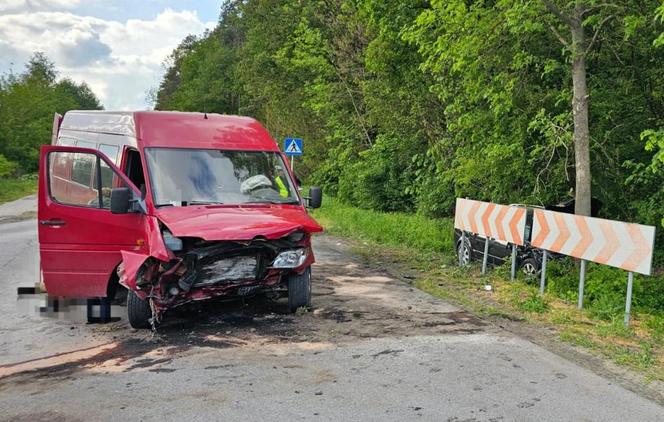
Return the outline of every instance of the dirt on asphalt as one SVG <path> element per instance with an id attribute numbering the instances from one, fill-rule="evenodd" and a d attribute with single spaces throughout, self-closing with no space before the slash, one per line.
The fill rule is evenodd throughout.
<path id="1" fill-rule="evenodd" d="M 270 301 L 263 297 L 257 297 L 241 302 L 206 302 L 171 312 L 155 333 L 129 328 L 126 319 L 106 325 L 88 325 L 83 321 L 55 324 L 43 334 L 41 344 L 57 343 L 73 333 L 90 337 L 91 346 L 0 365 L 0 391 L 29 383 L 50 383 L 71 378 L 85 372 L 104 373 L 127 372 L 138 369 L 157 372 L 170 370 L 162 367 L 177 357 L 209 348 L 234 348 L 267 351 L 279 354 L 288 349 L 319 350 L 373 338 L 452 334 L 470 334 L 488 330 L 498 332 L 497 328 L 469 313 L 436 299 L 381 271 L 368 266 L 350 255 L 343 240 L 324 236 L 316 238 L 316 250 L 319 261 L 313 268 L 313 308 L 309 311 L 290 314 L 284 301 Z M 387 350 L 381 353 L 399 353 L 399 350 Z"/>

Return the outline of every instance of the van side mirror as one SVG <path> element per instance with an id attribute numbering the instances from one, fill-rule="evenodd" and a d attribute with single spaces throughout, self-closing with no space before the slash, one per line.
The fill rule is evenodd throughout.
<path id="1" fill-rule="evenodd" d="M 111 190 L 110 205 L 110 209 L 112 214 L 125 214 L 129 212 L 130 206 L 130 189 L 127 187 L 118 187 Z"/>
<path id="2" fill-rule="evenodd" d="M 320 208 L 322 204 L 322 191 L 320 187 L 312 186 L 310 189 L 309 193 L 309 197 L 308 206 L 313 209 Z"/>

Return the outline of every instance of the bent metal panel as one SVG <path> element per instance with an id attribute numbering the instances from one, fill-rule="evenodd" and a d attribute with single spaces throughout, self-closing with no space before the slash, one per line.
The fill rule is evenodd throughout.
<path id="1" fill-rule="evenodd" d="M 518 245 L 524 245 L 524 235 L 526 220 L 526 209 L 522 207 L 508 206 L 491 203 L 459 198 L 456 200 L 455 223 L 455 228 L 465 231 L 507 242 Z"/>
<path id="2" fill-rule="evenodd" d="M 655 227 L 636 224 L 537 209 L 535 209 L 531 244 L 535 247 L 570 256 L 611 266 L 647 275 L 651 275 L 655 232 Z"/>

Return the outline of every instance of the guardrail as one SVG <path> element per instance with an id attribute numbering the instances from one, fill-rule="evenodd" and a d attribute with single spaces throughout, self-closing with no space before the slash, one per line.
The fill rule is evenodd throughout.
<path id="1" fill-rule="evenodd" d="M 524 239 L 527 212 L 525 207 L 502 205 L 460 198 L 457 197 L 454 226 L 462 231 L 462 244 L 465 248 L 466 232 L 486 237 L 483 257 L 482 274 L 486 273 L 490 238 L 513 244 L 511 278 L 515 279 L 517 245 L 522 246 L 529 241 L 532 247 L 543 250 L 540 284 L 540 294 L 544 294 L 548 256 L 547 251 L 576 258 L 581 260 L 579 281 L 578 308 L 582 310 L 586 269 L 586 263 L 590 261 L 623 269 L 628 271 L 628 279 L 624 322 L 627 327 L 630 320 L 633 280 L 633 272 L 651 276 L 655 234 L 656 227 L 538 209 L 534 208 L 531 239 Z"/>

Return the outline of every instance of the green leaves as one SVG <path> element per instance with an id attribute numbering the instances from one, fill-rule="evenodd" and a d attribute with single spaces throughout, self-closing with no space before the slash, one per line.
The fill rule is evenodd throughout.
<path id="1" fill-rule="evenodd" d="M 654 151 L 655 155 L 653 156 L 651 169 L 657 171 L 664 168 L 664 129 L 655 130 L 649 129 L 641 133 L 641 140 L 645 141 L 645 149 L 648 151 Z"/>
<path id="2" fill-rule="evenodd" d="M 264 122 L 278 140 L 286 136 L 302 136 L 307 144 L 306 154 L 295 170 L 354 205 L 384 210 L 409 210 L 432 216 L 450 216 L 456 195 L 507 203 L 555 203 L 567 199 L 574 184 L 574 163 L 571 65 L 572 53 L 558 38 L 571 39 L 569 29 L 538 0 L 469 1 L 465 0 L 305 0 L 238 0 L 230 3 L 217 28 L 201 39 L 185 39 L 171 57 L 171 66 L 158 92 L 165 108 L 201 109 L 204 100 L 209 110 L 249 114 Z M 587 0 L 583 17 L 588 43 L 595 42 L 587 58 L 594 193 L 604 204 L 604 216 L 655 224 L 662 219 L 664 172 L 653 173 L 652 162 L 661 169 L 661 131 L 664 108 L 664 50 L 653 47 L 653 40 L 661 38 L 664 7 L 660 0 L 627 0 L 616 4 L 599 0 Z M 573 12 L 574 2 L 551 0 L 568 15 Z"/>
<path id="3" fill-rule="evenodd" d="M 62 114 L 71 109 L 102 109 L 101 104 L 89 87 L 84 83 L 79 84 L 68 79 L 56 80 L 57 72 L 53 63 L 43 53 L 35 53 L 26 65 L 26 70 L 18 75 L 10 74 L 0 78 L 0 176 L 18 173 L 28 173 L 36 171 L 39 158 L 39 146 L 50 143 L 54 112 Z"/>
<path id="4" fill-rule="evenodd" d="M 0 153 L 0 178 L 8 176 L 12 174 L 15 170 L 17 166 L 16 163 L 12 162 L 8 160 L 2 155 Z"/>

